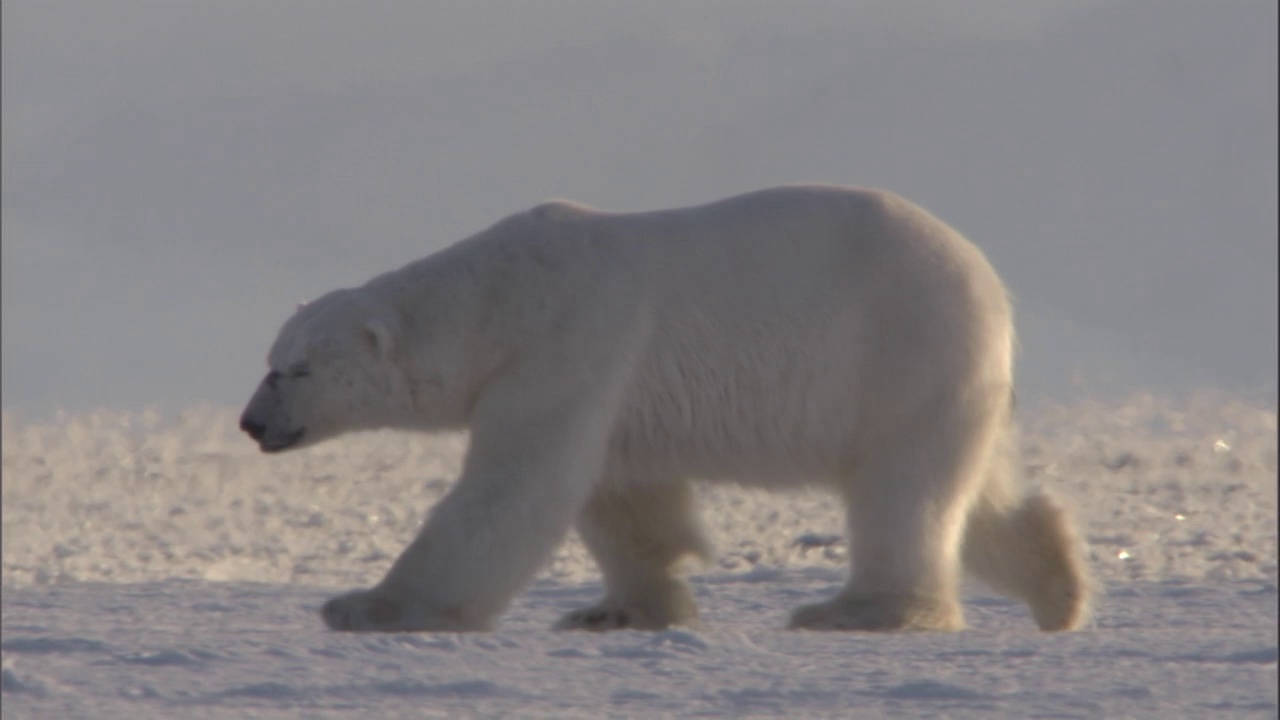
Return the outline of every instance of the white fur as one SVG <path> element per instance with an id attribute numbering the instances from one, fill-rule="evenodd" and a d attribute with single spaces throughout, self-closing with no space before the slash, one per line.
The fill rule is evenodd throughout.
<path id="1" fill-rule="evenodd" d="M 1070 629 L 1082 621 L 1089 591 L 1075 537 L 1064 511 L 1045 495 L 1023 500 L 1015 491 L 1011 402 L 1013 337 L 1010 307 L 1002 284 L 980 251 L 926 211 L 890 193 L 864 189 L 808 185 L 768 189 L 699 207 L 616 215 L 557 200 L 515 215 L 438 254 L 307 304 L 284 326 L 268 360 L 273 371 L 249 403 L 242 424 L 269 452 L 299 447 L 358 428 L 395 427 L 431 430 L 470 428 L 471 442 L 462 476 L 379 586 L 330 600 L 323 613 L 331 628 L 354 630 L 469 630 L 488 629 L 574 524 L 605 575 L 606 596 L 598 605 L 565 615 L 561 628 L 655 628 L 698 622 L 691 592 L 674 570 L 683 555 L 707 553 L 688 484 L 695 478 L 780 488 L 808 483 L 829 488 L 847 511 L 851 543 L 850 581 L 834 599 L 795 611 L 792 627 L 819 629 L 955 629 L 964 625 L 956 589 L 962 564 L 997 589 L 1028 601 L 1042 629 Z"/>

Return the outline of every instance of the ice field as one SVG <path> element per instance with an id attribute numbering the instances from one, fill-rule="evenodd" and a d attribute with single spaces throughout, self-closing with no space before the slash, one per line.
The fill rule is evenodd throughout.
<path id="1" fill-rule="evenodd" d="M 156 412 L 69 414 L 31 424 L 8 412 L 3 419 L 3 711 L 5 718 L 656 717 L 1277 717 L 1277 523 L 1276 412 L 1265 404 L 1204 392 L 1176 400 L 1142 396 L 1019 409 L 1028 485 L 1050 487 L 1075 509 L 1101 591 L 1090 627 L 1072 634 L 1042 635 L 1024 607 L 972 584 L 965 595 L 969 630 L 954 634 L 814 634 L 783 631 L 789 609 L 832 593 L 842 580 L 845 548 L 835 505 L 822 494 L 773 495 L 726 486 L 702 486 L 701 507 L 720 556 L 692 574 L 706 629 L 590 635 L 549 631 L 560 613 L 594 599 L 600 590 L 596 568 L 571 536 L 493 634 L 350 635 L 325 631 L 316 611 L 329 594 L 376 582 L 456 475 L 465 438 L 385 433 L 350 437 L 294 454 L 266 457 L 235 429 L 235 410 L 200 407 L 169 419 Z"/>

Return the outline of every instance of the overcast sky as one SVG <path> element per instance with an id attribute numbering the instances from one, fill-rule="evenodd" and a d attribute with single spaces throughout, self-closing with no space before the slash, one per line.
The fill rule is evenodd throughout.
<path id="1" fill-rule="evenodd" d="M 309 0 L 135 1 L 5 0 L 2 8 L 3 406 L 31 416 L 98 406 L 179 408 L 198 401 L 239 406 L 257 381 L 276 330 L 297 303 L 425 255 L 537 201 L 563 196 L 617 211 L 688 205 L 787 181 L 827 181 L 887 187 L 919 201 L 983 246 L 1016 295 L 1022 337 L 1021 396 L 1060 397 L 1140 387 L 1171 393 L 1204 387 L 1275 391 L 1277 355 L 1277 103 L 1275 3 L 1252 0 L 953 0 L 644 2 Z"/>

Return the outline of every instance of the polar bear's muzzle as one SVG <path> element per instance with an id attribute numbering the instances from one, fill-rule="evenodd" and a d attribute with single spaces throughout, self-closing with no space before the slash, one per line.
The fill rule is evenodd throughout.
<path id="1" fill-rule="evenodd" d="M 258 443 L 261 450 L 268 453 L 279 452 L 298 445 L 306 434 L 306 427 L 293 429 L 283 428 L 262 417 L 270 418 L 272 413 L 255 412 L 255 403 L 251 402 L 249 406 L 243 413 L 239 423 L 239 428 Z"/>
<path id="2" fill-rule="evenodd" d="M 268 453 L 280 452 L 298 444 L 306 434 L 306 429 L 302 428 L 283 434 L 269 432 L 266 425 L 254 421 L 246 415 L 240 420 L 240 428 L 254 440 L 258 442 L 261 450 Z"/>
<path id="3" fill-rule="evenodd" d="M 309 373 L 301 370 L 285 375 L 276 371 L 269 372 L 247 404 L 240 417 L 239 428 L 257 443 L 263 452 L 274 453 L 293 448 L 301 444 L 308 431 L 307 424 L 297 422 L 289 406 L 288 399 L 280 386 L 282 378 L 306 377 Z"/>

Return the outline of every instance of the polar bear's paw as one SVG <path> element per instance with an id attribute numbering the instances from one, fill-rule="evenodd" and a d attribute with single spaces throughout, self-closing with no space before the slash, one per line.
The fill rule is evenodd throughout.
<path id="1" fill-rule="evenodd" d="M 1073 562 L 1054 569 L 1057 573 L 1051 573 L 1033 588 L 1027 599 L 1040 629 L 1049 632 L 1075 629 L 1087 621 L 1090 613 L 1089 599 L 1091 592 L 1089 579 L 1080 567 L 1080 563 Z"/>
<path id="2" fill-rule="evenodd" d="M 701 627 L 696 603 L 688 584 L 681 579 L 673 577 L 659 578 L 648 577 L 646 581 L 634 581 L 623 584 L 624 590 L 609 594 L 598 604 L 568 612 L 553 627 L 557 630 L 573 630 L 602 631 L 628 629 L 639 630 L 661 630 L 674 626 L 696 629 Z"/>
<path id="3" fill-rule="evenodd" d="M 859 595 L 841 595 L 827 602 L 803 606 L 793 612 L 789 625 L 790 629 L 854 631 L 952 631 L 964 629 L 963 611 L 955 600 L 886 593 Z"/>
<path id="4" fill-rule="evenodd" d="M 639 630 L 661 630 L 674 626 L 696 629 L 701 627 L 697 609 L 691 594 L 683 584 L 672 584 L 672 592 L 648 597 L 645 602 L 624 603 L 607 599 L 593 606 L 578 609 L 565 614 L 553 627 L 557 630 L 584 630 L 597 632 L 626 629 Z"/>
<path id="5" fill-rule="evenodd" d="M 577 609 L 566 614 L 553 626 L 555 630 L 581 630 L 599 632 L 624 629 L 654 631 L 666 629 L 675 625 L 691 629 L 696 629 L 701 627 L 696 611 L 678 614 L 646 612 L 638 608 L 628 607 L 606 602 L 589 607 Z"/>
<path id="6" fill-rule="evenodd" d="M 553 627 L 557 630 L 583 630 L 599 632 L 612 630 L 629 629 L 661 629 L 666 626 L 642 627 L 644 619 L 635 615 L 625 608 L 604 604 L 578 609 L 565 614 Z"/>
<path id="7" fill-rule="evenodd" d="M 485 626 L 468 622 L 461 612 L 448 612 L 430 611 L 421 602 L 377 589 L 365 591 L 356 591 L 330 599 L 322 608 L 321 614 L 327 626 L 332 630 L 360 632 L 459 631 L 486 630 Z"/>
<path id="8" fill-rule="evenodd" d="M 1090 612 L 1090 597 L 1093 590 L 1075 531 L 1065 511 L 1050 497 L 1039 495 L 1028 499 L 1016 515 L 1023 547 L 1029 549 L 1032 560 L 1024 563 L 1028 568 L 1025 572 L 1023 595 L 1030 606 L 1040 628 L 1045 631 L 1059 631 L 1075 629 L 1087 620 Z"/>

